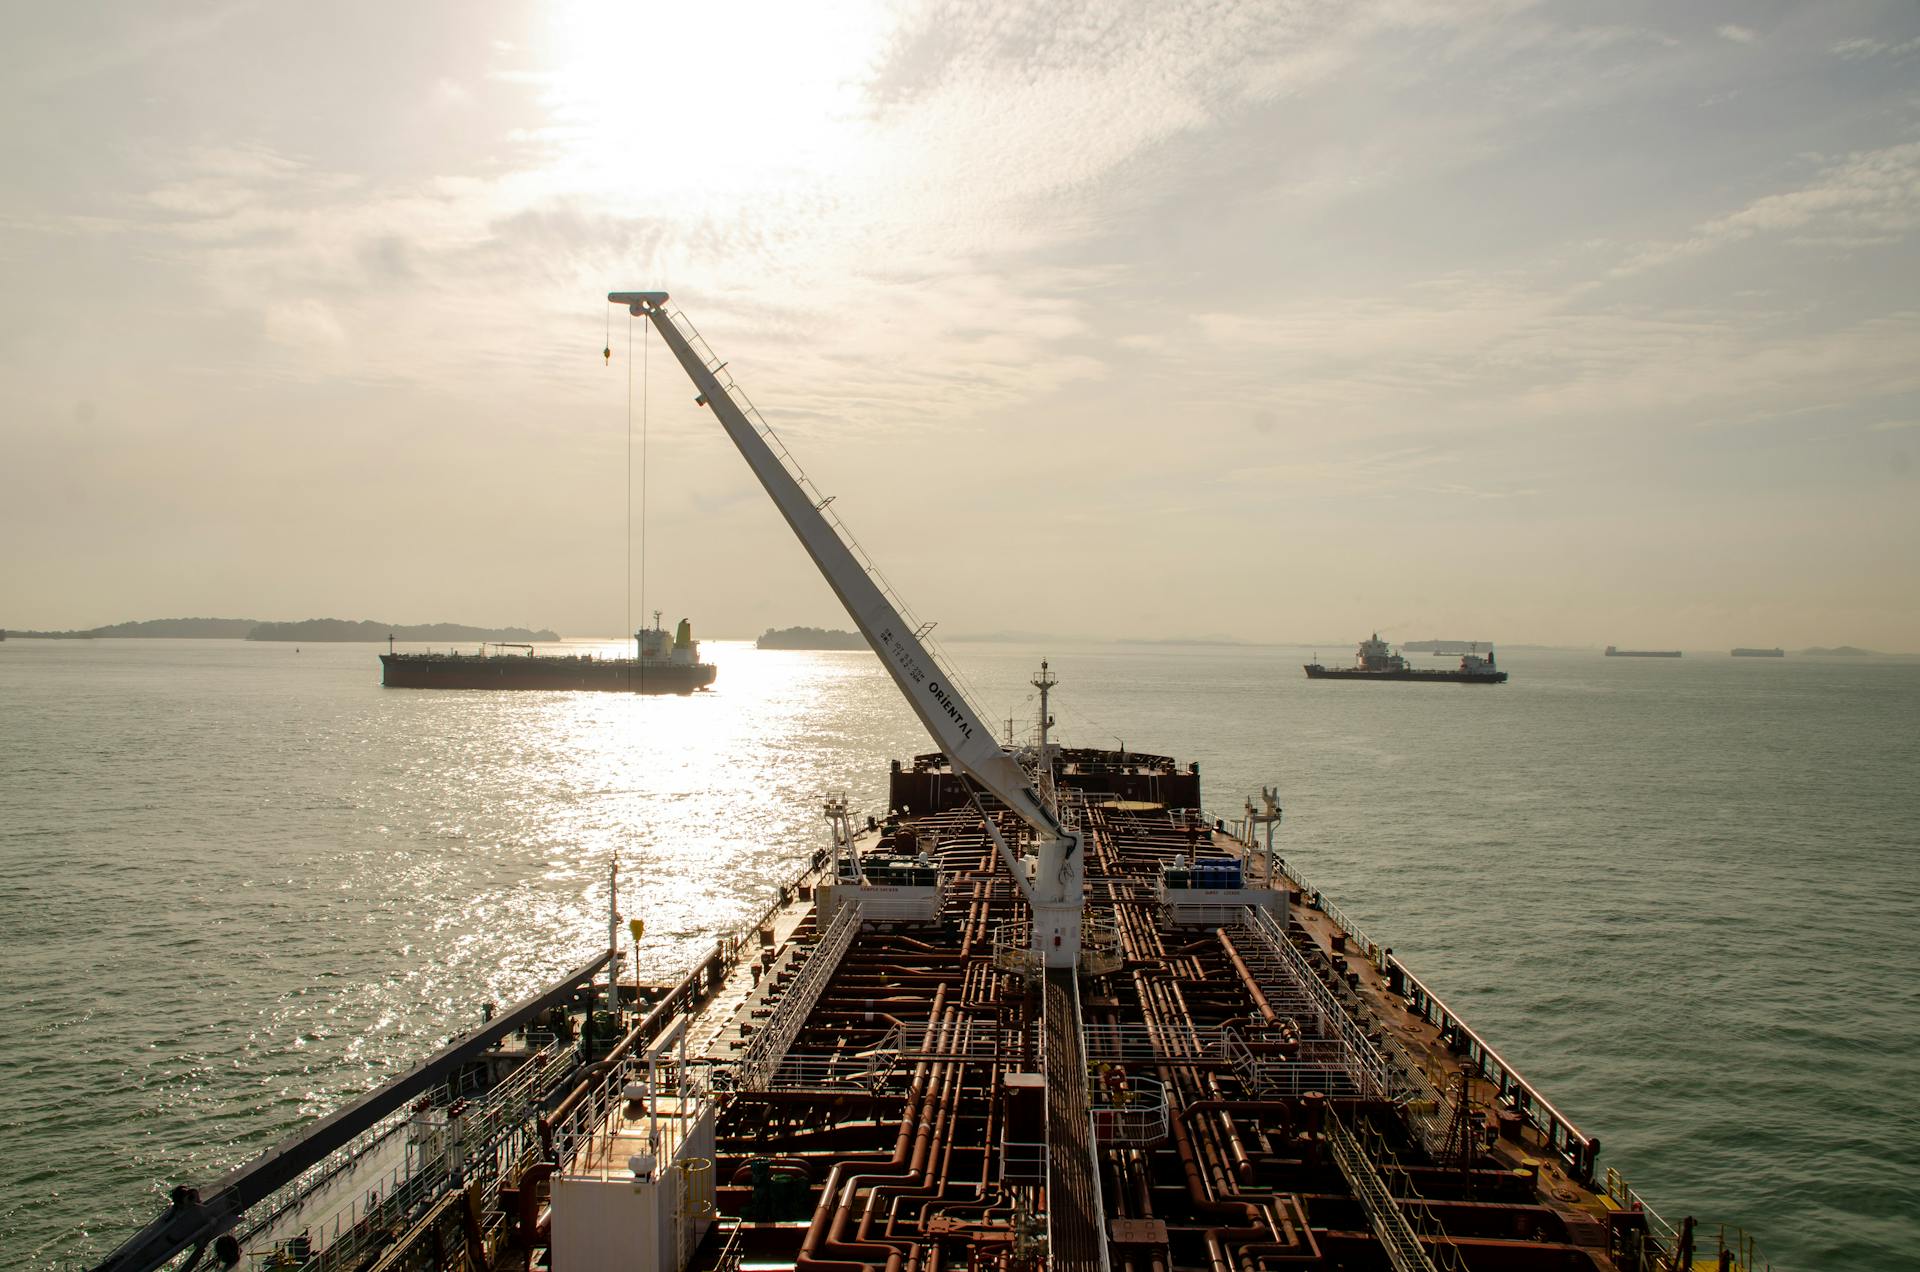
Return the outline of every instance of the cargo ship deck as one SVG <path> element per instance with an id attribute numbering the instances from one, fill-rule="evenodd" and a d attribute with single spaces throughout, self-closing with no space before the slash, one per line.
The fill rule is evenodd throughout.
<path id="1" fill-rule="evenodd" d="M 930 1272 L 959 1268 L 1229 1272 L 1269 1269 L 1661 1269 L 1763 1266 L 1742 1234 L 1665 1223 L 1611 1171 L 1596 1174 L 1599 1146 L 1414 975 L 1258 837 L 1278 817 L 1209 818 L 1196 769 L 1140 752 L 1062 750 L 1053 764 L 1059 805 L 1087 837 L 1084 937 L 1079 969 L 1046 968 L 1032 948 L 1026 905 L 987 835 L 983 810 L 1009 835 L 1014 821 L 933 754 L 893 767 L 888 813 L 857 829 L 842 800 L 826 805 L 839 833 L 778 893 L 760 921 L 720 943 L 676 984 L 626 994 L 617 1020 L 600 1012 L 607 955 L 511 1013 L 549 1026 L 563 1007 L 579 1019 L 538 1051 L 491 1026 L 449 1046 L 465 1070 L 494 1076 L 459 1102 L 415 1110 L 404 1159 L 434 1170 L 383 1178 L 385 1208 L 325 1211 L 355 1186 L 321 1174 L 306 1203 L 270 1202 L 288 1214 L 231 1249 L 237 1264 L 259 1269 L 626 1268 L 655 1272 Z M 301 1165 L 294 1143 L 255 1163 L 287 1176 Z M 198 1194 L 152 1226 L 188 1231 Z M 180 1266 L 135 1256 L 137 1241 L 104 1268 Z"/>
<path id="2" fill-rule="evenodd" d="M 719 1098 L 712 1162 L 716 1227 L 688 1266 L 786 1268 L 817 1272 L 964 1266 L 1086 1268 L 1405 1267 L 1626 1268 L 1650 1230 L 1648 1211 L 1616 1181 L 1613 1197 L 1593 1175 L 1598 1148 L 1386 951 L 1351 929 L 1277 859 L 1187 809 L 1137 797 L 1155 784 L 1197 794 L 1197 778 L 1163 757 L 1080 751 L 1061 765 L 1059 792 L 1088 838 L 1087 936 L 1079 975 L 1043 969 L 1028 946 L 1024 909 L 957 777 L 930 755 L 894 776 L 893 808 L 921 807 L 878 828 L 881 844 L 909 834 L 938 871 L 938 907 L 886 884 L 837 882 L 829 862 L 807 876 L 756 939 L 762 952 L 734 971 L 721 998 L 736 1002 L 700 1057 L 728 1088 Z M 1211 862 L 1217 887 L 1170 886 L 1191 861 Z"/>

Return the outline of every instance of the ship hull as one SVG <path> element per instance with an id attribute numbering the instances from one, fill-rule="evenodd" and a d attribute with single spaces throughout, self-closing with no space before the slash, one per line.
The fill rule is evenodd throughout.
<path id="1" fill-rule="evenodd" d="M 1368 681 L 1408 681 L 1430 683 L 1495 684 L 1506 682 L 1508 678 L 1506 671 L 1468 672 L 1456 670 L 1365 670 L 1350 668 L 1330 668 L 1315 664 L 1306 664 L 1304 669 L 1308 678 L 1316 679 Z"/>
<path id="2" fill-rule="evenodd" d="M 711 685 L 717 675 L 713 664 L 543 656 L 431 654 L 381 654 L 384 686 L 398 688 L 492 690 L 549 690 L 687 694 Z"/>

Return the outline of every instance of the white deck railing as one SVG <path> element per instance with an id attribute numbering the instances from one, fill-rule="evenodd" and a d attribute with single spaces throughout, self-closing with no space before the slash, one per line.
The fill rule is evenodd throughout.
<path id="1" fill-rule="evenodd" d="M 1320 1024 L 1322 1036 L 1340 1041 L 1344 1051 L 1344 1064 L 1362 1097 L 1383 1099 L 1395 1088 L 1387 1062 L 1354 1018 L 1322 983 L 1272 914 L 1263 909 L 1248 908 L 1235 935 L 1246 935 L 1241 954 L 1264 991 L 1302 998 Z"/>
<path id="2" fill-rule="evenodd" d="M 753 1035 L 735 1070 L 735 1084 L 741 1090 L 766 1090 L 819 997 L 850 946 L 861 925 L 861 906 L 856 902 L 843 903 L 785 991 L 779 997 L 768 1019 Z"/>

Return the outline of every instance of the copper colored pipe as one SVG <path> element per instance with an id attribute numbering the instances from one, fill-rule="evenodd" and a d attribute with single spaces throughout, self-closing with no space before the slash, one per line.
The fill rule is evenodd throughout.
<path id="1" fill-rule="evenodd" d="M 936 1109 L 929 1154 L 939 1153 L 942 1169 L 935 1173 L 928 1169 L 929 1162 L 918 1163 L 911 1178 L 924 1180 L 918 1187 L 882 1184 L 873 1189 L 857 1235 L 862 1241 L 870 1239 L 870 1227 L 885 1198 L 889 1214 L 887 1220 L 887 1237 L 893 1239 L 891 1210 L 903 1199 L 939 1200 L 946 1196 L 949 1184 L 948 1165 L 951 1159 L 951 1124 L 957 1117 L 956 1109 L 963 1089 L 964 1066 L 959 1063 L 942 1063 L 943 1073 L 935 1094 Z M 916 1235 L 908 1238 L 909 1252 L 905 1266 L 906 1272 L 916 1272 L 921 1244 Z M 948 1039 L 957 1031 L 958 1023 L 950 1017 L 946 1035 Z"/>
<path id="2" fill-rule="evenodd" d="M 820 1092 L 796 1090 L 768 1090 L 733 1093 L 733 1099 L 737 1102 L 748 1104 L 785 1105 L 814 1105 L 828 1103 L 835 1097 L 823 1097 Z M 867 1103 L 888 1103 L 891 1097 L 870 1097 L 859 1091 L 836 1092 L 834 1096 L 843 1097 L 848 1103 L 857 1100 Z"/>
<path id="3" fill-rule="evenodd" d="M 1180 1159 L 1190 1202 L 1197 1212 L 1219 1218 L 1236 1218 L 1252 1223 L 1258 1219 L 1258 1210 L 1250 1202 L 1217 1200 L 1210 1195 L 1197 1154 L 1183 1117 L 1176 1117 L 1168 1123 Z M 1157 1066 L 1161 1079 L 1169 1091 L 1178 1091 L 1173 1073 L 1164 1066 Z"/>
<path id="4" fill-rule="evenodd" d="M 1268 1002 L 1263 992 L 1224 929 L 1216 929 L 1218 943 L 1223 947 L 1251 997 L 1266 1023 L 1271 1024 L 1278 1020 L 1278 1015 Z"/>
<path id="5" fill-rule="evenodd" d="M 902 1259 L 898 1250 L 890 1246 L 851 1247 L 843 1243 L 840 1236 L 856 1193 L 872 1181 L 896 1178 L 908 1171 L 909 1149 L 914 1137 L 914 1125 L 924 1114 L 930 1065 L 924 1060 L 917 1065 L 892 1156 L 887 1162 L 842 1179 L 843 1163 L 837 1163 L 829 1173 L 820 1200 L 795 1263 L 795 1272 L 874 1272 L 875 1264 L 844 1257 L 850 1255 L 883 1256 L 887 1272 L 901 1272 Z M 931 1020 L 943 1019 L 947 986 L 943 983 L 936 989 Z M 836 1259 L 819 1257 L 824 1251 L 843 1257 Z"/>
<path id="6" fill-rule="evenodd" d="M 798 1171 L 811 1183 L 813 1176 L 813 1165 L 802 1159 L 790 1157 L 770 1157 L 753 1159 L 766 1161 L 769 1170 L 779 1170 Z M 729 1178 L 730 1185 L 738 1187 L 751 1180 L 751 1162 L 744 1163 L 733 1172 Z"/>
<path id="7" fill-rule="evenodd" d="M 1237 1112 L 1283 1115 L 1287 1135 L 1291 1136 L 1295 1121 L 1293 1102 L 1286 1100 L 1231 1100 L 1220 1098 L 1207 1098 L 1185 1105 L 1179 1113 L 1179 1119 L 1187 1119 L 1200 1112 L 1218 1112 L 1221 1116 L 1236 1179 L 1241 1184 L 1249 1183 L 1253 1164 L 1237 1128 L 1232 1124 L 1231 1115 Z"/>
<path id="8" fill-rule="evenodd" d="M 519 1200 L 516 1214 L 520 1242 L 530 1258 L 538 1228 L 538 1217 L 537 1184 L 551 1177 L 556 1168 L 551 1162 L 540 1162 L 532 1165 L 522 1172 L 519 1179 Z"/>
<path id="9" fill-rule="evenodd" d="M 896 1243 L 875 1238 L 871 1232 L 873 1218 L 889 1188 L 884 1182 L 872 1185 L 853 1240 L 843 1240 L 842 1232 L 851 1215 L 852 1202 L 858 1192 L 859 1176 L 854 1176 L 844 1191 L 844 1201 L 835 1214 L 824 1249 L 828 1253 L 843 1255 L 888 1252 L 888 1266 L 891 1271 L 902 1256 Z M 937 1061 L 932 1070 L 932 1089 L 920 1102 L 914 1145 L 905 1176 L 890 1175 L 886 1178 L 924 1180 L 933 1143 L 946 1114 L 946 1095 L 950 1072 L 958 1067 Z M 931 1033 L 937 1037 L 936 1050 L 949 1044 L 956 1025 L 950 1014 L 942 1010 L 934 1018 L 935 1025 Z M 933 1107 L 932 1117 L 927 1112 L 929 1102 Z"/>

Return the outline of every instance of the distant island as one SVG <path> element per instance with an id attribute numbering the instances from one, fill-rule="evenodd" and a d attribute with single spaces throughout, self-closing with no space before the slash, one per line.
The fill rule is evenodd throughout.
<path id="1" fill-rule="evenodd" d="M 125 622 L 88 629 L 42 631 L 10 629 L 9 634 L 17 638 L 52 639 L 141 638 L 187 639 L 244 639 L 260 624 L 258 619 L 199 618 L 195 617 Z"/>
<path id="2" fill-rule="evenodd" d="M 1229 637 L 1215 636 L 1174 637 L 1164 638 L 1124 637 L 1116 638 L 1113 643 L 1121 645 L 1165 646 L 1223 646 L 1232 647 L 1245 646 L 1247 642 Z"/>
<path id="3" fill-rule="evenodd" d="M 1876 651 L 1850 646 L 1839 646 L 1837 647 L 1811 647 L 1798 651 L 1802 656 L 1831 657 L 1859 657 L 1878 656 Z"/>
<path id="4" fill-rule="evenodd" d="M 331 619 L 313 619 L 296 622 L 264 622 L 254 619 L 184 618 L 126 622 L 90 629 L 59 631 L 8 630 L 16 638 L 59 639 L 135 638 L 190 639 L 236 639 L 317 643 L 386 641 L 388 637 L 409 642 L 437 641 L 450 642 L 485 641 L 556 642 L 561 639 L 554 631 L 517 628 L 488 628 L 446 623 L 399 625 Z"/>
<path id="5" fill-rule="evenodd" d="M 547 628 L 536 631 L 517 627 L 487 628 L 448 623 L 397 625 L 366 621 L 357 622 L 334 619 L 310 619 L 297 622 L 261 623 L 246 635 L 247 640 L 265 641 L 325 643 L 330 642 L 375 642 L 389 639 L 411 642 L 482 642 L 486 641 L 535 642 L 557 642 L 562 638 Z"/>
<path id="6" fill-rule="evenodd" d="M 783 629 L 768 629 L 756 642 L 756 648 L 766 650 L 863 650 L 869 648 L 865 639 L 857 633 L 830 629 L 799 626 Z"/>

